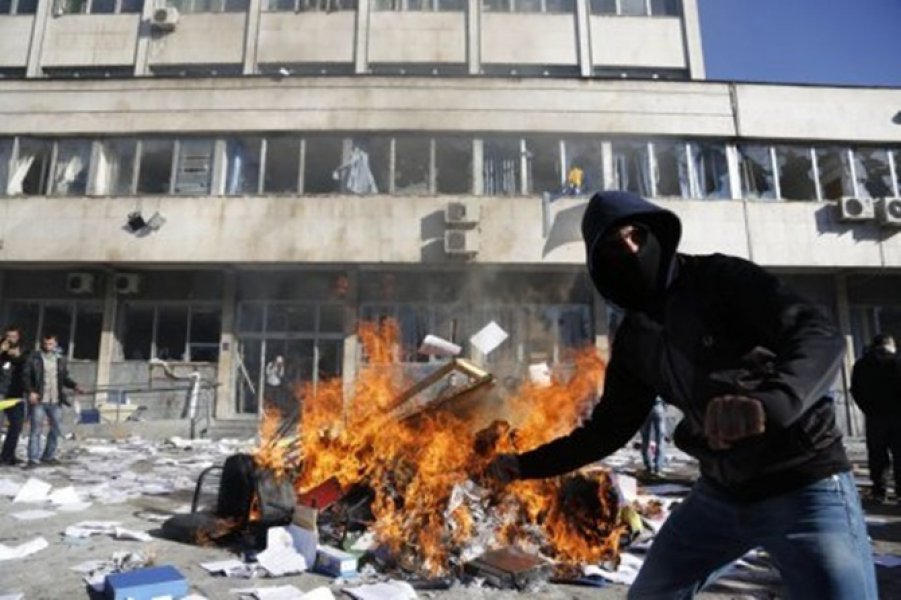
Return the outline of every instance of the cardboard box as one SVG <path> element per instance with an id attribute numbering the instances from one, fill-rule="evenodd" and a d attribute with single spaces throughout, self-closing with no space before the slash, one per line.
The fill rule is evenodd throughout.
<path id="1" fill-rule="evenodd" d="M 320 546 L 317 551 L 316 566 L 317 572 L 335 577 L 346 577 L 356 575 L 357 571 L 357 559 L 355 556 L 336 548 L 328 546 Z"/>
<path id="2" fill-rule="evenodd" d="M 175 568 L 167 565 L 136 570 L 108 575 L 105 580 L 104 593 L 105 600 L 155 600 L 165 598 L 177 599 L 182 598 L 188 594 L 188 585 L 183 575 Z"/>

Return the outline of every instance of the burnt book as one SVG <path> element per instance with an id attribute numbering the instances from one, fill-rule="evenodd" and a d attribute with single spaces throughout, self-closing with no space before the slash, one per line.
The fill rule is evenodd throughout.
<path id="1" fill-rule="evenodd" d="M 500 588 L 514 588 L 518 590 L 523 590 L 538 582 L 547 580 L 552 575 L 552 565 L 547 561 L 539 557 L 514 547 L 509 547 L 487 552 L 475 559 L 465 564 L 464 571 L 471 576 L 484 578 L 487 584 Z"/>

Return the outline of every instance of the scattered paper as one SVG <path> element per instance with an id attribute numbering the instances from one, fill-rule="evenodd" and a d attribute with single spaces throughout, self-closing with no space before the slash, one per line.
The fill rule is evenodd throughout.
<path id="1" fill-rule="evenodd" d="M 49 545 L 46 539 L 42 537 L 38 537 L 34 539 L 15 546 L 8 546 L 4 544 L 0 544 L 0 561 L 21 558 L 35 553 L 45 548 Z"/>
<path id="2" fill-rule="evenodd" d="M 47 500 L 48 494 L 52 488 L 51 484 L 45 482 L 35 478 L 29 478 L 19 491 L 13 500 L 14 503 L 25 502 L 43 502 Z"/>
<path id="3" fill-rule="evenodd" d="M 488 355 L 509 337 L 507 333 L 494 321 L 492 321 L 484 327 L 470 338 L 470 343 L 474 346 L 484 355 Z"/>
<path id="4" fill-rule="evenodd" d="M 93 505 L 93 503 L 88 501 L 79 501 L 81 502 L 60 505 L 56 508 L 61 512 L 79 512 L 85 510 Z"/>
<path id="5" fill-rule="evenodd" d="M 597 565 L 588 565 L 583 568 L 583 573 L 587 576 L 599 576 L 609 581 L 627 585 L 631 585 L 634 581 L 642 564 L 642 559 L 630 553 L 625 552 L 620 555 L 620 563 L 619 567 L 616 571 L 612 571 Z"/>
<path id="6" fill-rule="evenodd" d="M 409 583 L 401 581 L 390 581 L 386 582 L 341 589 L 346 593 L 359 600 L 411 600 L 417 598 L 415 590 Z"/>
<path id="7" fill-rule="evenodd" d="M 239 589 L 233 589 L 232 592 L 242 596 L 246 596 L 260 600 L 304 600 L 304 593 L 293 585 L 282 585 L 284 586 L 263 587 Z"/>
<path id="8" fill-rule="evenodd" d="M 34 509 L 36 510 L 20 511 L 22 512 L 11 513 L 11 516 L 19 520 L 23 520 L 24 521 L 41 519 L 53 516 L 57 514 L 56 512 L 42 509 Z"/>
<path id="9" fill-rule="evenodd" d="M 70 570 L 83 574 L 87 574 L 96 571 L 101 568 L 109 562 L 108 560 L 100 559 L 95 559 L 82 562 L 77 565 L 70 567 Z"/>
<path id="10" fill-rule="evenodd" d="M 418 350 L 420 354 L 439 356 L 458 356 L 462 351 L 462 347 L 449 341 L 434 335 L 428 334 L 423 340 Z"/>
<path id="11" fill-rule="evenodd" d="M 901 566 L 901 556 L 888 554 L 874 554 L 873 557 L 874 563 L 877 565 L 891 568 L 894 567 Z"/>
<path id="12" fill-rule="evenodd" d="M 302 600 L 335 600 L 335 597 L 329 588 L 322 586 L 323 587 L 316 588 L 302 595 Z"/>
<path id="13" fill-rule="evenodd" d="M 142 531 L 131 530 L 119 527 L 114 528 L 114 535 L 115 539 L 134 540 L 144 542 L 150 541 L 154 538 L 147 533 Z"/>
<path id="14" fill-rule="evenodd" d="M 81 499 L 73 486 L 67 486 L 67 487 L 56 489 L 47 496 L 47 500 L 56 505 L 69 505 L 81 503 Z"/>
<path id="15" fill-rule="evenodd" d="M 10 593 L 8 594 L 4 594 L 0 595 L 0 600 L 25 600 L 25 596 L 24 593 Z"/>
<path id="16" fill-rule="evenodd" d="M 265 550 L 257 555 L 257 561 L 271 576 L 276 577 L 306 571 L 309 565 L 302 554 L 295 548 L 292 536 L 286 527 L 271 527 L 267 533 L 267 546 Z"/>
<path id="17" fill-rule="evenodd" d="M 865 515 L 865 520 L 867 524 L 874 525 L 882 525 L 890 523 L 887 518 L 878 516 Z"/>
<path id="18" fill-rule="evenodd" d="M 618 472 L 614 477 L 623 500 L 628 503 L 633 502 L 637 497 L 637 480 L 633 477 Z"/>
<path id="19" fill-rule="evenodd" d="M 231 558 L 223 560 L 200 563 L 200 566 L 212 574 L 221 574 L 228 576 L 235 571 L 244 569 L 245 563 L 238 559 Z"/>
<path id="20" fill-rule="evenodd" d="M 68 537 L 81 538 L 86 538 L 94 535 L 109 534 L 115 534 L 116 529 L 121 524 L 116 521 L 83 521 L 65 528 L 64 535 Z"/>
<path id="21" fill-rule="evenodd" d="M 2 478 L 4 479 L 0 479 L 0 496 L 11 497 L 15 497 L 19 492 L 22 486 L 22 484 L 11 480 L 7 478 Z"/>

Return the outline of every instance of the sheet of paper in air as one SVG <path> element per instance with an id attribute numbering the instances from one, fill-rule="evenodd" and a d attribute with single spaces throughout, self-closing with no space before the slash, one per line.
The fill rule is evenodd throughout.
<path id="1" fill-rule="evenodd" d="M 285 527 L 271 527 L 267 533 L 267 546 L 265 550 L 257 555 L 257 561 L 270 575 L 275 577 L 304 571 L 308 568 L 308 564 L 304 557 L 294 546 L 292 535 Z"/>
<path id="2" fill-rule="evenodd" d="M 441 356 L 458 356 L 462 351 L 461 346 L 434 335 L 428 333 L 424 338 L 418 350 L 419 354 Z"/>
<path id="3" fill-rule="evenodd" d="M 14 518 L 25 521 L 30 520 L 36 520 L 45 518 L 56 515 L 56 512 L 42 509 L 31 510 L 12 513 L 11 514 Z"/>
<path id="4" fill-rule="evenodd" d="M 45 538 L 38 537 L 34 539 L 15 546 L 8 546 L 4 544 L 0 544 L 0 561 L 21 558 L 37 552 L 45 548 L 49 545 Z"/>
<path id="5" fill-rule="evenodd" d="M 50 484 L 35 478 L 29 478 L 19 491 L 12 502 L 45 502 L 52 487 Z"/>
<path id="6" fill-rule="evenodd" d="M 552 377 L 551 370 L 547 362 L 529 364 L 529 380 L 535 385 L 539 387 L 547 387 L 551 385 L 552 381 Z"/>
<path id="7" fill-rule="evenodd" d="M 366 585 L 350 588 L 343 588 L 342 591 L 359 600 L 411 600 L 417 598 L 415 590 L 409 583 L 401 581 L 389 581 L 380 583 Z"/>
<path id="8" fill-rule="evenodd" d="M 7 478 L 0 479 L 0 496 L 9 497 L 15 497 L 19 492 L 23 484 L 14 481 Z"/>
<path id="9" fill-rule="evenodd" d="M 478 349 L 482 354 L 487 355 L 499 346 L 504 341 L 508 338 L 508 333 L 499 326 L 495 321 L 491 321 L 479 331 L 470 338 L 470 343 Z"/>
<path id="10" fill-rule="evenodd" d="M 874 554 L 873 557 L 874 563 L 877 565 L 887 567 L 896 567 L 901 566 L 901 556 L 894 555 L 888 554 Z"/>

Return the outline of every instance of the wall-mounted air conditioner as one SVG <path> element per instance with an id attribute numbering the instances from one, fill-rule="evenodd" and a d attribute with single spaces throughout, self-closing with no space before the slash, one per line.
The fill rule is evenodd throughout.
<path id="1" fill-rule="evenodd" d="M 135 294 L 139 291 L 140 283 L 140 275 L 132 273 L 120 273 L 115 275 L 114 283 L 116 292 L 124 295 Z"/>
<path id="2" fill-rule="evenodd" d="M 445 224 L 451 226 L 466 226 L 475 225 L 479 219 L 479 213 L 478 206 L 470 206 L 462 202 L 448 202 L 445 207 L 444 214 Z"/>
<path id="3" fill-rule="evenodd" d="M 901 197 L 887 197 L 879 200 L 877 204 L 876 211 L 879 223 L 883 226 L 888 227 L 901 227 Z"/>
<path id="4" fill-rule="evenodd" d="M 478 253 L 479 249 L 479 244 L 478 233 L 473 230 L 447 230 L 444 235 L 444 249 L 446 254 L 456 256 L 472 256 Z"/>
<path id="5" fill-rule="evenodd" d="M 840 199 L 839 210 L 839 216 L 842 221 L 852 221 L 856 222 L 875 219 L 875 210 L 874 201 L 869 198 L 845 197 Z"/>
<path id="6" fill-rule="evenodd" d="M 94 275 L 89 273 L 79 272 L 72 272 L 67 274 L 66 281 L 66 288 L 69 293 L 76 294 L 88 294 L 94 292 Z"/>
<path id="7" fill-rule="evenodd" d="M 163 6 L 154 9 L 151 14 L 151 28 L 158 31 L 173 31 L 179 20 L 179 13 L 178 9 L 174 7 Z"/>

